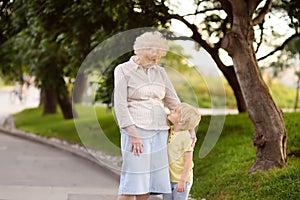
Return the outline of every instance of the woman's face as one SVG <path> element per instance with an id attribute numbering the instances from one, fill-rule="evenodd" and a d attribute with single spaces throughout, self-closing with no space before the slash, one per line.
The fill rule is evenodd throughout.
<path id="1" fill-rule="evenodd" d="M 141 65 L 146 66 L 151 66 L 158 63 L 159 62 L 161 57 L 163 54 L 162 50 L 151 48 L 148 48 L 140 50 L 139 51 L 137 55 L 139 58 L 139 62 L 140 60 Z"/>

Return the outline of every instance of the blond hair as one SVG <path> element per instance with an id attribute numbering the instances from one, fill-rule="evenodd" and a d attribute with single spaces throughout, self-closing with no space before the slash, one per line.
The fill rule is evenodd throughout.
<path id="1" fill-rule="evenodd" d="M 160 50 L 161 54 L 164 55 L 165 55 L 169 48 L 168 43 L 166 39 L 160 32 L 156 31 L 152 32 L 148 32 L 144 33 L 138 37 L 136 39 L 133 46 L 134 52 L 136 54 L 145 49 L 151 48 L 155 49 Z"/>
<path id="2" fill-rule="evenodd" d="M 195 128 L 199 123 L 201 119 L 201 115 L 198 109 L 186 103 L 180 103 L 179 106 L 181 120 L 183 124 L 181 125 L 182 129 L 190 130 L 191 129 Z"/>

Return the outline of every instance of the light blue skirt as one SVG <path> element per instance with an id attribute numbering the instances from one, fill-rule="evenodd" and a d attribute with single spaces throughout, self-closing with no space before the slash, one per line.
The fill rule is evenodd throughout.
<path id="1" fill-rule="evenodd" d="M 143 140 L 143 153 L 139 156 L 135 156 L 133 152 L 130 152 L 130 138 L 127 133 L 123 128 L 121 131 L 121 143 L 123 163 L 122 164 L 122 169 L 120 179 L 119 191 L 119 195 L 136 195 L 150 193 L 155 193 L 159 194 L 166 193 L 171 193 L 168 162 L 167 149 L 167 143 L 168 131 L 166 130 L 151 131 L 137 128 L 138 133 L 139 133 Z"/>

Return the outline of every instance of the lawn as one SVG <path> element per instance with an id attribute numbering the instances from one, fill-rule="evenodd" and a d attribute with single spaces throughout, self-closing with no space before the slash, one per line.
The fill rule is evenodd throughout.
<path id="1" fill-rule="evenodd" d="M 288 165 L 281 169 L 273 169 L 266 172 L 262 172 L 254 174 L 249 174 L 249 169 L 255 159 L 255 150 L 252 143 L 253 126 L 246 114 L 230 115 L 226 116 L 226 118 L 222 133 L 217 143 L 209 154 L 203 158 L 199 158 L 199 150 L 207 130 L 211 117 L 209 116 L 203 116 L 197 132 L 198 136 L 198 140 L 194 154 L 194 183 L 191 192 L 192 197 L 196 199 L 200 199 L 204 198 L 208 200 L 213 199 L 267 199 L 273 200 L 298 199 L 300 195 L 300 160 L 299 156 L 300 148 L 300 120 L 300 113 L 284 113 L 285 121 L 288 134 L 288 153 L 289 151 Z M 77 111 L 80 117 L 75 120 L 63 120 L 61 113 L 53 115 L 42 116 L 42 108 L 31 109 L 15 114 L 17 127 L 26 131 L 31 132 L 47 137 L 56 137 L 74 143 L 81 143 L 92 148 L 96 148 L 114 154 L 119 154 L 120 138 L 119 132 L 112 113 L 106 111 L 105 107 L 95 107 L 77 106 Z"/>

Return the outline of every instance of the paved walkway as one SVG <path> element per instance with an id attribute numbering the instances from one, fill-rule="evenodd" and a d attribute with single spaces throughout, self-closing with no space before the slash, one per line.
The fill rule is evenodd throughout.
<path id="1" fill-rule="evenodd" d="M 1 161 L 0 180 L 0 199 L 3 200 L 97 200 L 107 200 L 116 199 L 117 190 L 119 178 L 115 174 L 96 165 L 91 162 L 67 152 L 62 151 L 55 148 L 4 134 L 0 132 L 0 157 Z"/>
<path id="2" fill-rule="evenodd" d="M 16 134 L 16 130 L 8 131 L 0 131 L 0 200 L 116 200 L 120 176 L 104 167 L 89 156 L 76 147 L 59 142 L 47 140 L 43 138 L 28 137 L 28 134 L 20 133 Z M 0 126 L 6 117 L 13 113 L 20 111 L 26 108 L 37 107 L 39 103 L 39 91 L 32 87 L 27 96 L 26 102 L 11 102 L 10 97 L 11 89 L 0 90 Z M 101 154 L 101 152 L 97 152 L 94 156 L 98 156 L 106 161 L 116 163 L 114 159 Z M 157 196 L 152 196 L 150 200 L 161 199 Z"/>
<path id="3" fill-rule="evenodd" d="M 119 179 L 118 176 L 86 159 L 50 146 L 6 134 L 0 131 L 0 200 L 97 200 L 111 200 L 117 198 L 117 191 Z M 2 123 L 4 118 L 12 113 L 20 111 L 26 108 L 38 106 L 39 91 L 32 87 L 27 96 L 26 102 L 11 102 L 10 97 L 11 89 L 0 90 L 0 123 Z"/>

